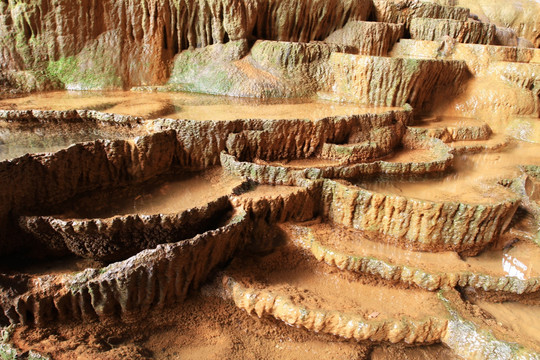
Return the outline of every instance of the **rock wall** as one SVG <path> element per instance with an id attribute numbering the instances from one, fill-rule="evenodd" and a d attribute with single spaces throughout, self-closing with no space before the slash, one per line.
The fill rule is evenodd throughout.
<path id="1" fill-rule="evenodd" d="M 492 23 L 498 26 L 508 27 L 514 30 L 518 37 L 522 37 L 530 41 L 536 48 L 540 47 L 540 19 L 538 16 L 540 9 L 540 5 L 537 1 L 531 0 L 514 0 L 510 1 L 502 0 L 458 0 L 457 4 L 470 8 L 472 13 L 483 22 L 487 22 Z"/>
<path id="2" fill-rule="evenodd" d="M 492 24 L 485 24 L 480 22 L 468 21 L 460 21 L 444 19 L 413 18 L 410 24 L 410 33 L 412 39 L 437 41 L 443 39 L 446 35 L 461 43 L 468 43 L 483 44 L 487 45 L 495 43 L 496 27 Z"/>
<path id="3" fill-rule="evenodd" d="M 0 294 L 0 324 L 7 325 L 6 323 L 44 326 L 51 321 L 58 320 L 63 321 L 75 319 L 92 320 L 102 317 L 118 316 L 124 318 L 139 317 L 149 309 L 184 300 L 189 290 L 197 287 L 217 265 L 227 260 L 247 241 L 247 218 L 245 213 L 240 213 L 226 226 L 213 231 L 206 232 L 191 239 L 170 244 L 160 245 L 150 250 L 145 250 L 126 260 L 101 269 L 89 269 L 75 274 L 46 276 L 35 279 L 27 275 L 17 276 L 0 275 L 2 290 Z"/>
<path id="4" fill-rule="evenodd" d="M 358 54 L 365 55 L 385 56 L 394 45 L 398 39 L 403 36 L 403 25 L 386 23 L 358 21 L 350 21 L 342 28 L 337 30 L 331 34 L 324 40 L 325 42 L 349 46 L 355 49 Z"/>
<path id="5" fill-rule="evenodd" d="M 22 217 L 19 222 L 20 227 L 41 243 L 42 247 L 51 250 L 55 255 L 74 254 L 80 257 L 94 259 L 107 262 L 120 261 L 141 251 L 153 248 L 160 244 L 176 242 L 191 238 L 214 228 L 226 218 L 226 214 L 233 208 L 225 195 L 201 208 L 195 208 L 176 214 L 134 215 L 120 216 L 112 218 L 98 219 L 65 220 L 52 217 Z"/>
<path id="6" fill-rule="evenodd" d="M 352 52 L 354 48 L 342 45 L 319 42 L 305 43 L 301 42 L 257 41 L 250 49 L 247 40 L 240 40 L 227 43 L 208 46 L 204 48 L 184 51 L 175 57 L 171 76 L 165 89 L 179 91 L 189 91 L 232 96 L 265 98 L 272 97 L 282 98 L 291 97 L 311 97 L 329 81 L 328 60 L 332 52 Z"/>
<path id="7" fill-rule="evenodd" d="M 332 99 L 357 102 L 363 104 L 370 104 L 390 106 L 402 106 L 409 103 L 417 112 L 427 106 L 428 100 L 438 88 L 443 88 L 447 91 L 458 93 L 468 78 L 468 71 L 465 62 L 422 59 L 378 57 L 374 56 L 363 56 L 333 53 L 330 60 L 334 82 L 329 85 L 331 93 L 327 96 Z"/>
<path id="8" fill-rule="evenodd" d="M 2 71 L 9 71 L 12 79 L 35 89 L 57 86 L 75 89 L 112 88 L 164 83 L 169 75 L 169 63 L 176 54 L 185 49 L 244 39 L 263 39 L 307 42 L 314 40 L 322 40 L 334 30 L 341 27 L 349 20 L 365 20 L 371 9 L 371 2 L 364 0 L 355 2 L 344 0 L 277 1 L 263 0 L 183 0 L 179 1 L 163 0 L 112 0 L 54 1 L 50 0 L 26 1 L 9 0 L 0 2 L 0 62 Z"/>
<path id="9" fill-rule="evenodd" d="M 458 7 L 445 5 L 441 5 L 434 3 L 416 0 L 374 0 L 374 14 L 377 22 L 400 23 L 404 24 L 406 31 L 408 31 L 412 19 L 417 18 L 450 19 L 464 21 L 468 19 L 469 13 L 469 9 Z"/>

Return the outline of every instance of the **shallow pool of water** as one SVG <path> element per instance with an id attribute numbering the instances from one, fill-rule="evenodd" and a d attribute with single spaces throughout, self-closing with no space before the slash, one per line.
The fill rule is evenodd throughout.
<path id="1" fill-rule="evenodd" d="M 142 127 L 133 128 L 126 126 L 116 126 L 112 124 L 109 126 L 92 121 L 62 122 L 47 123 L 45 122 L 32 122 L 28 121 L 20 122 L 11 122 L 0 120 L 0 161 L 12 159 L 27 154 L 46 153 L 55 152 L 68 147 L 73 144 L 98 140 L 102 139 L 106 140 L 127 139 L 146 133 Z"/>
<path id="2" fill-rule="evenodd" d="M 56 91 L 58 92 L 39 93 L 19 98 L 0 100 L 0 109 L 21 110 L 37 109 L 42 110 L 62 110 L 85 109 L 125 115 L 139 116 L 148 119 L 162 118 L 201 120 L 272 119 L 304 119 L 315 120 L 332 116 L 343 116 L 370 113 L 378 113 L 399 108 L 383 107 L 368 107 L 342 103 L 338 103 L 316 99 L 256 99 L 188 93 L 115 91 L 110 92 L 90 91 Z"/>
<path id="3" fill-rule="evenodd" d="M 122 189 L 113 189 L 89 194 L 70 201 L 60 206 L 69 210 L 56 217 L 65 219 L 98 218 L 107 218 L 121 215 L 138 214 L 144 215 L 163 214 L 173 214 L 197 207 L 201 207 L 223 196 L 231 194 L 233 190 L 244 182 L 241 178 L 225 173 L 221 168 L 216 168 L 201 172 L 171 176 L 167 179 L 138 186 L 132 186 Z"/>
<path id="4" fill-rule="evenodd" d="M 444 178 L 409 181 L 405 180 L 393 181 L 376 181 L 372 182 L 358 181 L 357 185 L 378 192 L 405 196 L 420 199 L 435 201 L 456 201 L 468 203 L 489 203 L 498 202 L 513 196 L 510 191 L 496 184 L 501 179 L 510 179 L 520 176 L 521 172 L 518 166 L 524 164 L 540 164 L 540 148 L 538 144 L 519 142 L 513 147 L 500 152 L 456 156 L 454 171 Z"/>

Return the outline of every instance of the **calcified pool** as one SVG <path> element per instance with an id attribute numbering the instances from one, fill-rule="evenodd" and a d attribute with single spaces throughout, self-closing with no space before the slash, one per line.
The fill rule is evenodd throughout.
<path id="1" fill-rule="evenodd" d="M 238 309 L 308 329 L 287 344 L 303 351 L 311 340 L 321 349 L 332 349 L 334 340 L 311 332 L 341 335 L 345 353 L 357 353 L 365 340 L 414 343 L 416 351 L 433 357 L 459 354 L 453 339 L 464 331 L 494 334 L 501 343 L 519 341 L 522 353 L 540 349 L 533 329 L 506 325 L 511 318 L 537 307 L 538 202 L 540 145 L 493 132 L 487 122 L 477 118 L 417 117 L 408 109 L 396 107 L 370 107 L 314 100 L 264 101 L 179 93 L 111 92 L 107 93 L 55 92 L 1 101 L 4 168 L 6 190 L 22 188 L 38 192 L 38 197 L 28 202 L 19 190 L 11 192 L 10 207 L 20 209 L 8 224 L 12 238 L 25 239 L 4 248 L 11 256 L 1 269 L 13 287 L 20 281 L 42 281 L 42 289 L 65 288 L 72 297 L 98 286 L 104 307 L 97 307 L 94 299 L 80 305 L 52 305 L 55 309 L 35 313 L 29 302 L 19 312 L 11 313 L 9 297 L 2 304 L 6 322 L 45 327 L 50 311 L 67 314 L 78 312 L 89 318 L 108 319 L 110 311 L 121 316 L 156 311 L 135 294 L 148 286 L 164 286 L 164 297 L 184 301 L 191 287 L 196 288 L 209 269 L 233 258 L 193 300 L 191 317 L 205 319 L 209 302 L 218 304 L 218 311 L 238 316 L 256 332 L 271 325 L 280 337 L 288 333 L 288 329 L 247 318 Z M 136 286 L 114 291 L 102 284 L 120 276 Z M 193 331 L 210 331 L 208 326 L 218 326 L 226 337 L 238 335 L 222 323 L 209 321 L 202 329 L 193 325 Z M 189 351 L 200 355 L 205 348 L 222 354 L 222 347 L 204 340 Z M 185 263 L 186 250 L 212 267 Z M 161 262 L 160 269 L 183 267 L 164 277 L 151 268 Z M 400 334 L 384 330 L 398 322 L 404 327 Z M 375 357 L 395 350 L 378 345 Z M 492 346 L 492 340 L 481 338 L 476 346 Z M 37 294 L 31 285 L 17 295 Z M 18 344 L 27 344 L 24 333 L 16 334 Z M 149 338 L 142 343 L 152 349 L 157 339 Z M 492 316 L 498 323 L 487 322 L 478 312 Z M 346 161 L 348 152 L 363 160 Z M 110 323 L 126 336 L 131 331 Z M 339 148 L 345 153 L 327 151 L 329 145 Z M 34 174 L 40 174 L 44 182 L 32 182 Z M 56 328 L 60 334 L 68 331 L 59 323 Z M 78 331 L 88 331 L 85 320 Z M 39 295 L 31 295 L 46 308 Z M 425 345 L 437 341 L 444 346 Z"/>
<path id="2" fill-rule="evenodd" d="M 255 99 L 187 93 L 128 91 L 111 91 L 107 92 L 97 91 L 64 91 L 60 92 L 39 93 L 29 96 L 4 100 L 0 100 L 0 109 L 11 110 L 46 110 L 63 111 L 81 109 L 141 117 L 145 119 L 153 119 L 161 117 L 174 119 L 207 120 L 266 119 L 303 119 L 316 120 L 328 117 L 370 113 L 378 113 L 391 110 L 391 107 L 370 107 L 313 99 Z"/>
<path id="3" fill-rule="evenodd" d="M 302 1 L 228 0 L 110 2 L 8 1 L 0 1 L 0 318 L 0 358 L 99 359 L 437 359 L 540 359 L 540 227 L 540 120 L 538 3 L 526 0 L 516 3 L 473 4 L 467 1 L 321 0 Z"/>

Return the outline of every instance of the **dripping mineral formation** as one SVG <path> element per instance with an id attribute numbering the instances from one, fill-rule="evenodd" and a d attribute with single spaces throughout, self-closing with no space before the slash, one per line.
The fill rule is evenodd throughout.
<path id="1" fill-rule="evenodd" d="M 471 0 L 103 0 L 0 0 L 0 338 L 0 359 L 540 359 L 540 2 L 531 0 L 495 1 Z"/>

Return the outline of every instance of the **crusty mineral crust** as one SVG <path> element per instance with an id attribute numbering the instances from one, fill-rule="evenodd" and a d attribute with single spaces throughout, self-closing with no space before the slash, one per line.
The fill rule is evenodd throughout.
<path id="1" fill-rule="evenodd" d="M 491 128 L 485 123 L 479 125 L 446 126 L 426 128 L 421 126 L 407 127 L 405 137 L 409 137 L 411 136 L 417 138 L 426 137 L 437 138 L 447 143 L 455 141 L 462 141 L 485 140 L 489 139 L 492 134 Z"/>
<path id="2" fill-rule="evenodd" d="M 403 35 L 403 24 L 396 24 L 376 22 L 358 21 L 349 21 L 344 27 L 333 32 L 324 40 L 325 42 L 348 46 L 356 50 L 357 54 L 364 55 L 385 56 L 391 50 L 394 45 Z"/>
<path id="3" fill-rule="evenodd" d="M 366 319 L 360 315 L 344 313 L 329 309 L 316 309 L 308 308 L 300 304 L 295 304 L 288 296 L 265 290 L 253 289 L 244 286 L 231 277 L 224 277 L 223 282 L 225 287 L 230 293 L 232 299 L 238 307 L 245 310 L 249 313 L 255 313 L 260 317 L 269 315 L 292 326 L 302 327 L 311 331 L 327 333 L 359 341 L 365 340 L 398 342 L 403 341 L 407 343 L 428 343 L 440 340 L 447 327 L 447 320 L 443 318 L 432 317 L 420 320 L 403 317 L 399 319 L 391 319 L 380 321 Z"/>
<path id="4" fill-rule="evenodd" d="M 504 46 L 456 43 L 447 51 L 441 51 L 442 41 L 427 41 L 407 39 L 400 39 L 391 51 L 390 55 L 395 56 L 431 58 L 442 58 L 450 60 L 461 60 L 466 62 L 469 69 L 473 74 L 479 74 L 487 68 L 491 62 L 497 62 L 540 63 L 540 49 L 523 48 Z"/>
<path id="5" fill-rule="evenodd" d="M 471 143 L 467 141 L 461 141 L 458 143 L 451 143 L 449 144 L 452 148 L 453 153 L 456 155 L 468 154 L 472 154 L 486 152 L 495 152 L 503 150 L 508 147 L 512 142 L 512 138 L 502 135 L 500 135 L 488 140 Z"/>
<path id="6" fill-rule="evenodd" d="M 329 82 L 328 60 L 332 52 L 353 52 L 354 48 L 344 45 L 321 42 L 311 42 L 257 41 L 251 48 L 247 40 L 230 41 L 225 44 L 217 44 L 198 49 L 186 50 L 175 57 L 171 76 L 165 90 L 186 91 L 244 97 L 271 98 L 310 97 Z"/>
<path id="7" fill-rule="evenodd" d="M 325 143 L 320 154 L 320 158 L 338 160 L 342 163 L 348 163 L 367 162 L 379 159 L 391 153 L 401 142 L 402 137 L 405 131 L 403 124 L 399 123 L 393 126 L 387 126 L 375 129 L 361 137 L 353 140 L 349 139 L 349 143 L 343 144 L 339 144 Z"/>
<path id="8" fill-rule="evenodd" d="M 19 221 L 20 227 L 41 243 L 43 247 L 58 253 L 64 253 L 69 252 L 80 257 L 110 262 L 122 260 L 143 250 L 153 248 L 160 244 L 176 242 L 191 238 L 212 228 L 215 224 L 219 223 L 232 208 L 227 196 L 222 197 L 210 202 L 204 207 L 190 209 L 178 214 L 129 215 L 103 219 L 88 219 L 66 220 L 50 217 L 22 217 Z"/>
<path id="9" fill-rule="evenodd" d="M 417 0 L 375 0 L 374 4 L 376 20 L 380 22 L 401 23 L 405 25 L 405 29 L 408 30 L 411 23 L 412 19 L 417 18 L 452 19 L 462 21 L 467 21 L 470 11 L 466 8 L 452 6 L 440 5 L 432 2 L 428 2 Z"/>
<path id="10" fill-rule="evenodd" d="M 494 44 L 495 40 L 496 29 L 495 25 L 472 21 L 463 21 L 444 19 L 415 18 L 410 21 L 410 30 L 411 38 L 417 40 L 440 41 L 447 35 L 460 43 L 468 43 L 489 45 Z"/>
<path id="11" fill-rule="evenodd" d="M 74 89 L 114 88 L 164 83 L 169 75 L 168 64 L 174 56 L 182 50 L 239 40 L 261 39 L 305 42 L 323 39 L 336 29 L 342 27 L 349 20 L 366 20 L 372 6 L 370 1 L 324 0 L 296 1 L 240 0 L 182 0 L 178 1 L 164 0 L 93 1 L 87 0 L 76 2 L 65 0 L 58 2 L 49 0 L 27 1 L 10 0 L 0 3 L 0 33 L 5 41 L 0 48 L 0 61 L 3 70 L 9 70 L 17 82 L 30 90 L 47 88 L 55 84 Z"/>
<path id="12" fill-rule="evenodd" d="M 102 317 L 119 316 L 125 318 L 144 315 L 149 309 L 184 300 L 189 290 L 198 287 L 215 267 L 231 258 L 234 252 L 245 244 L 248 238 L 248 218 L 244 211 L 239 211 L 226 226 L 198 235 L 191 239 L 169 244 L 159 245 L 155 248 L 141 251 L 135 256 L 101 269 L 89 269 L 73 275 L 51 275 L 39 277 L 31 277 L 27 275 L 0 275 L 2 291 L 0 291 L 0 319 L 3 325 L 7 323 L 44 326 L 51 320 L 65 321 L 75 319 L 84 320 Z"/>
<path id="13" fill-rule="evenodd" d="M 331 166 L 321 166 L 301 168 L 295 167 L 287 167 L 239 160 L 235 156 L 222 152 L 221 157 L 221 164 L 228 171 L 236 175 L 248 178 L 262 184 L 283 185 L 300 185 L 305 183 L 305 179 L 315 180 L 320 179 L 356 179 L 366 176 L 380 175 L 399 176 L 417 176 L 431 174 L 442 173 L 452 167 L 453 157 L 449 147 L 437 139 L 420 140 L 410 136 L 404 139 L 406 147 L 420 149 L 428 147 L 439 156 L 436 160 L 425 162 L 400 162 L 396 163 L 381 160 L 365 163 Z"/>
<path id="14" fill-rule="evenodd" d="M 439 296 L 447 308 L 450 314 L 447 330 L 441 340 L 445 344 L 452 349 L 459 356 L 470 359 L 488 359 L 499 360 L 508 359 L 527 360 L 540 358 L 540 353 L 517 343 L 513 339 L 505 341 L 497 338 L 495 333 L 481 325 L 478 316 L 473 318 L 468 313 L 463 302 L 459 296 L 454 292 L 440 291 Z"/>
<path id="15" fill-rule="evenodd" d="M 262 159 L 301 157 L 310 156 L 320 149 L 326 141 L 337 142 L 360 138 L 364 131 L 398 122 L 408 124 L 413 116 L 409 110 L 394 110 L 379 114 L 333 117 L 314 122 L 309 120 L 262 120 L 212 121 L 181 121 L 162 119 L 155 122 L 155 130 L 161 132 L 131 140 L 99 141 L 76 145 L 50 155 L 28 155 L 9 161 L 0 162 L 0 221 L 3 226 L 15 222 L 18 215 L 29 214 L 44 204 L 53 205 L 59 204 L 80 194 L 101 189 L 140 183 L 179 168 L 199 170 L 220 164 L 220 152 L 228 149 L 240 155 L 247 151 Z M 143 121 L 138 118 L 104 114 L 92 111 L 1 111 L 0 115 L 4 120 L 21 122 L 28 121 L 51 122 L 60 121 L 93 121 L 128 127 Z M 18 248 L 33 247 L 30 243 L 19 242 L 5 232 L 0 237 L 0 253 L 7 254 Z M 244 140 L 244 133 L 258 135 Z M 230 136 L 243 138 L 236 143 Z M 259 129 L 263 131 L 253 131 L 249 129 Z M 38 183 L 32 179 L 42 179 Z"/>
<path id="16" fill-rule="evenodd" d="M 433 92 L 440 86 L 458 93 L 468 76 L 468 71 L 464 62 L 427 59 L 397 58 L 365 56 L 337 53 L 333 53 L 330 58 L 330 65 L 332 70 L 334 82 L 329 86 L 331 93 L 327 96 L 332 100 L 350 101 L 359 103 L 392 106 L 402 106 L 409 103 L 416 111 L 420 111 L 428 99 L 433 96 Z"/>
<path id="17" fill-rule="evenodd" d="M 85 192 L 142 182 L 170 171 L 178 159 L 176 134 L 173 130 L 138 138 L 134 140 L 98 141 L 75 145 L 50 155 L 28 155 L 9 161 L 0 162 L 0 224 L 6 226 L 15 214 L 34 211 L 46 204 L 58 204 Z M 5 254 L 20 246 L 31 245 L 18 243 L 6 233 L 2 233 L 0 244 L 0 253 Z"/>
<path id="18" fill-rule="evenodd" d="M 396 195 L 388 195 L 367 190 L 357 186 L 352 186 L 342 181 L 325 180 L 323 187 L 323 214 L 329 221 L 362 230 L 375 231 L 387 236 L 387 240 L 408 249 L 427 251 L 439 251 L 450 250 L 469 255 L 475 255 L 498 237 L 513 215 L 519 203 L 519 198 L 509 199 L 491 205 L 480 205 L 455 202 L 437 202 L 414 199 Z"/>
<path id="19" fill-rule="evenodd" d="M 444 272 L 431 269 L 422 268 L 420 263 L 416 267 L 370 256 L 344 252 L 321 243 L 309 227 L 298 225 L 283 225 L 292 232 L 293 241 L 311 252 L 316 259 L 343 270 L 375 275 L 385 280 L 396 281 L 412 284 L 431 291 L 446 288 L 464 287 L 468 286 L 486 291 L 491 291 L 518 294 L 533 293 L 540 290 L 540 278 L 532 278 L 523 280 L 516 277 L 502 276 L 497 276 L 469 271 Z"/>

